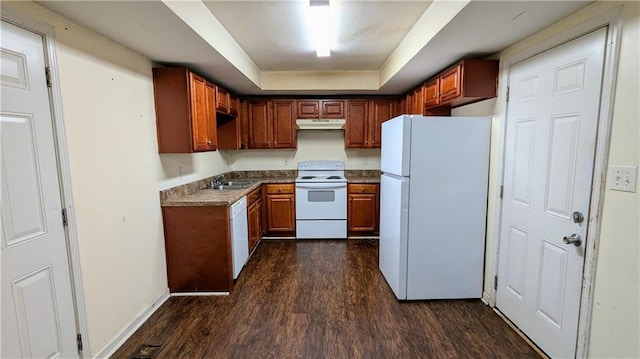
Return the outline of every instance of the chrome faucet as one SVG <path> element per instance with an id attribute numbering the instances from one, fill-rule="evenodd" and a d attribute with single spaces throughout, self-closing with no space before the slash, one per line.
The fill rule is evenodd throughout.
<path id="1" fill-rule="evenodd" d="M 213 188 L 222 185 L 222 181 L 224 177 L 224 175 L 219 175 L 221 176 L 218 176 L 214 179 L 211 182 L 211 188 Z"/>

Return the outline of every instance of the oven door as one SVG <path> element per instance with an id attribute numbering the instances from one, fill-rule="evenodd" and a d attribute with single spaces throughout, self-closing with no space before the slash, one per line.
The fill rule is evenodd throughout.
<path id="1" fill-rule="evenodd" d="M 296 183 L 296 220 L 317 220 L 340 219 L 346 219 L 347 209 L 347 188 L 346 183 Z"/>

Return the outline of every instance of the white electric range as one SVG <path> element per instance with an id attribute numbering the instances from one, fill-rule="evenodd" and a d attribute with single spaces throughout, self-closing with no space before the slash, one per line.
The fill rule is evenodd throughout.
<path id="1" fill-rule="evenodd" d="M 298 165 L 298 176 L 296 180 L 296 238 L 301 239 L 330 238 L 346 238 L 347 234 L 347 181 L 344 175 L 344 161 L 300 161 Z"/>

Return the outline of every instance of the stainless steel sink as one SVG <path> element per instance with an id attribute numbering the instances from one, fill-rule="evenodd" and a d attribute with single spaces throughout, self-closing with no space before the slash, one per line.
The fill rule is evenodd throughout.
<path id="1" fill-rule="evenodd" d="M 248 181 L 231 181 L 227 182 L 223 182 L 222 185 L 237 186 L 245 186 L 245 188 L 249 187 L 254 184 L 254 182 Z"/>
<path id="2" fill-rule="evenodd" d="M 202 189 L 221 190 L 226 190 L 245 189 L 253 185 L 254 183 L 255 182 L 245 181 L 230 181 L 226 182 L 222 182 L 221 184 L 216 184 L 208 186 Z"/>

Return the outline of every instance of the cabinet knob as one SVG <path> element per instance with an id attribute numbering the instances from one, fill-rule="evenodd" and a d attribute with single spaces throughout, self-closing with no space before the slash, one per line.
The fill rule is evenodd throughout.
<path id="1" fill-rule="evenodd" d="M 361 192 L 364 192 L 366 190 L 363 188 L 361 188 Z"/>
<path id="2" fill-rule="evenodd" d="M 209 139 L 207 142 L 208 145 L 211 145 L 212 143 L 211 139 L 210 141 Z"/>

